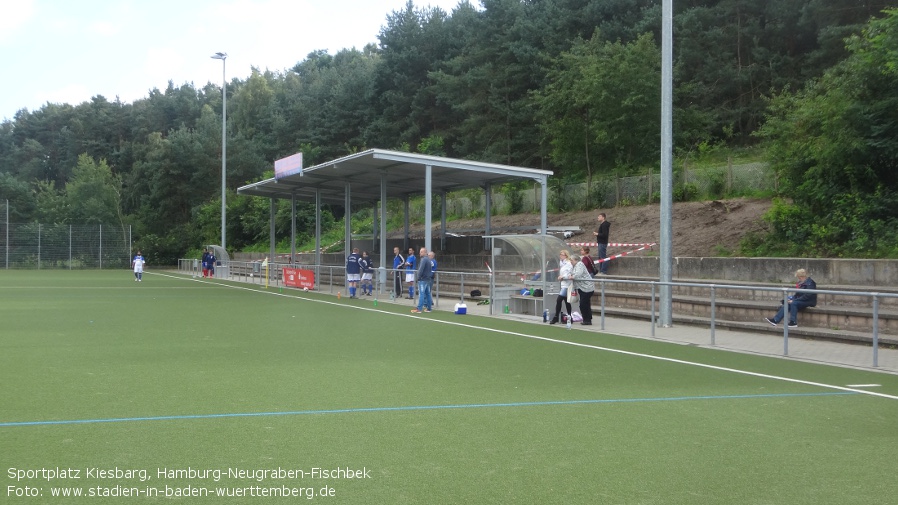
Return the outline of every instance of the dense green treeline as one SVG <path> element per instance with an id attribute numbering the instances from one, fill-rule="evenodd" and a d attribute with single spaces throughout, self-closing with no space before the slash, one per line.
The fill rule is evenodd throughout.
<path id="1" fill-rule="evenodd" d="M 462 1 L 451 13 L 409 4 L 387 15 L 378 40 L 360 49 L 297 55 L 297 65 L 285 72 L 254 70 L 250 76 L 231 79 L 227 86 L 228 247 L 237 250 L 267 240 L 268 201 L 235 196 L 234 189 L 269 174 L 274 160 L 301 150 L 308 165 L 369 148 L 397 149 L 552 170 L 563 180 L 587 180 L 659 165 L 661 0 L 480 0 L 477 5 Z M 769 254 L 826 237 L 838 246 L 807 252 L 837 255 L 872 247 L 838 231 L 796 230 L 793 220 L 815 221 L 826 215 L 824 202 L 851 201 L 872 205 L 866 217 L 891 209 L 893 181 L 888 174 L 898 156 L 885 136 L 895 131 L 889 124 L 872 123 L 845 144 L 868 143 L 867 149 L 850 149 L 837 161 L 802 152 L 806 138 L 822 132 L 801 121 L 826 120 L 824 111 L 801 113 L 807 101 L 826 101 L 829 112 L 843 114 L 833 101 L 851 109 L 854 100 L 868 100 L 871 111 L 856 111 L 856 119 L 893 120 L 885 100 L 896 99 L 887 82 L 895 73 L 879 75 L 873 65 L 894 64 L 894 15 L 885 15 L 886 0 L 678 0 L 675 4 L 675 147 L 677 156 L 687 157 L 713 146 L 742 147 L 767 142 L 785 181 L 784 195 L 806 204 L 800 216 L 783 203 L 771 222 L 782 243 L 758 237 L 748 248 Z M 80 104 L 48 104 L 35 111 L 22 110 L 0 126 L 0 199 L 10 199 L 13 222 L 133 222 L 138 242 L 157 261 L 170 261 L 200 243 L 217 242 L 220 215 L 221 87 L 170 84 L 131 104 L 99 96 Z M 858 169 L 857 184 L 841 185 L 830 180 L 849 167 Z M 301 207 L 300 242 L 310 231 L 314 208 Z M 280 203 L 276 227 L 281 237 L 289 230 L 289 208 Z M 847 202 L 839 211 L 844 225 L 858 225 Z M 881 237 L 874 248 L 887 255 L 895 241 Z M 834 139 L 819 139 L 819 145 L 841 145 Z M 868 78 L 855 83 L 859 66 Z M 882 195 L 874 206 L 866 193 Z"/>

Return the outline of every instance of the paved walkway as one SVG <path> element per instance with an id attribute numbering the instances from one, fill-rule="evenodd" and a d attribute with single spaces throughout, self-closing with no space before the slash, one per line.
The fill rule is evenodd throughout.
<path id="1" fill-rule="evenodd" d="M 868 345 L 839 343 L 790 337 L 788 341 L 788 355 L 784 354 L 785 346 L 782 334 L 715 329 L 713 345 L 710 328 L 679 324 L 665 329 L 657 325 L 653 337 L 651 322 L 633 319 L 605 317 L 604 330 L 601 325 L 600 316 L 596 311 L 592 326 L 575 325 L 576 331 L 592 331 L 668 342 L 811 362 L 898 374 L 898 349 L 879 348 L 876 358 L 877 366 L 874 366 L 874 349 Z M 544 324 L 541 316 L 510 314 L 502 314 L 493 316 L 514 319 L 535 324 Z M 489 315 L 489 306 L 479 305 L 472 301 L 466 303 L 468 314 Z M 437 310 L 453 311 L 457 299 L 443 299 L 438 302 Z M 412 300 L 403 299 L 391 302 L 414 307 Z"/>

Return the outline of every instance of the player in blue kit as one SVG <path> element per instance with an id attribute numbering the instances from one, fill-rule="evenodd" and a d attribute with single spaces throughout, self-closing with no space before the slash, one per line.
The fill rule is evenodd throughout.
<path id="1" fill-rule="evenodd" d="M 346 267 L 347 281 L 349 285 L 349 290 L 350 298 L 355 298 L 357 288 L 361 275 L 361 270 L 359 250 L 358 248 L 354 248 L 351 254 L 347 256 Z"/>
<path id="2" fill-rule="evenodd" d="M 362 294 L 370 297 L 373 293 L 373 269 L 372 267 L 373 263 L 371 259 L 368 255 L 367 251 L 363 251 L 359 262 L 361 269 L 361 280 Z"/>
<path id="3" fill-rule="evenodd" d="M 405 263 L 406 271 L 406 281 L 408 284 L 408 299 L 413 301 L 415 292 L 415 282 L 417 266 L 414 248 L 410 247 Z"/>

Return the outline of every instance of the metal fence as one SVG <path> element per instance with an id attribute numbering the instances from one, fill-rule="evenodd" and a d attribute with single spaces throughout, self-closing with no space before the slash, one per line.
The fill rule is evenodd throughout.
<path id="1" fill-rule="evenodd" d="M 685 282 L 669 282 L 607 279 L 603 277 L 596 279 L 596 294 L 598 306 L 592 310 L 599 315 L 599 330 L 605 330 L 605 295 L 606 285 L 612 286 L 625 284 L 649 286 L 651 291 L 650 301 L 651 336 L 655 337 L 656 325 L 660 319 L 660 306 L 659 287 L 664 286 L 698 288 L 708 289 L 708 300 L 710 304 L 710 318 L 709 345 L 716 345 L 716 326 L 720 319 L 716 316 L 717 290 L 739 290 L 752 293 L 761 292 L 771 292 L 780 294 L 784 305 L 788 305 L 788 296 L 801 292 L 812 292 L 819 295 L 836 295 L 840 297 L 866 298 L 870 300 L 869 311 L 872 324 L 871 332 L 870 357 L 873 367 L 879 367 L 880 333 L 880 320 L 881 314 L 880 305 L 882 301 L 898 299 L 898 294 L 873 292 L 826 290 L 810 290 L 787 287 L 767 287 Z M 782 332 L 783 356 L 790 356 L 789 337 L 789 327 L 783 323 Z"/>
<path id="2" fill-rule="evenodd" d="M 227 272 L 227 276 L 219 275 L 216 269 L 216 278 L 223 280 L 231 280 L 280 289 L 285 288 L 283 268 L 292 268 L 309 270 L 315 273 L 315 291 L 323 293 L 344 295 L 348 293 L 344 266 L 324 265 L 269 263 L 266 270 L 258 261 L 253 262 L 235 261 L 231 260 Z M 435 274 L 433 296 L 435 305 L 440 307 L 440 300 L 445 297 L 453 303 L 464 300 L 472 289 L 482 289 L 485 296 L 489 296 L 492 276 L 485 272 L 462 272 L 440 271 Z M 374 273 L 373 278 L 374 294 L 382 299 L 403 295 L 408 288 L 405 278 L 406 270 L 378 269 Z M 195 277 L 203 275 L 198 259 L 179 259 L 178 272 Z M 394 278 L 398 273 L 402 288 L 400 293 L 393 292 Z"/>
<path id="3" fill-rule="evenodd" d="M 2 269 L 108 269 L 125 268 L 130 267 L 132 234 L 130 225 L 49 225 L 38 223 L 0 223 L 0 253 L 4 258 Z"/>
<path id="4" fill-rule="evenodd" d="M 720 198 L 727 195 L 742 194 L 758 191 L 767 191 L 776 189 L 776 179 L 767 163 L 736 164 L 696 169 L 686 166 L 678 167 L 674 174 L 674 193 L 685 199 L 700 197 Z M 624 205 L 635 205 L 656 201 L 660 198 L 661 178 L 660 173 L 611 179 L 599 177 L 593 179 L 592 187 L 588 189 L 586 183 L 567 184 L 557 190 L 550 190 L 549 201 L 555 208 L 572 209 L 586 209 Z M 447 213 L 455 215 L 467 215 L 485 212 L 485 200 L 481 194 L 473 198 L 461 195 L 451 195 L 447 200 Z M 535 189 L 520 191 L 522 212 L 538 212 L 540 208 L 540 190 Z M 492 196 L 494 212 L 506 212 L 509 206 L 508 195 L 495 190 Z M 411 211 L 416 216 L 424 213 L 423 202 L 414 202 Z"/>

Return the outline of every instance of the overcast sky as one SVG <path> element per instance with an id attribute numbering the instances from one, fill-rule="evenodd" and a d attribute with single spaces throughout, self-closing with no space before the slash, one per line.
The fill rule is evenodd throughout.
<path id="1" fill-rule="evenodd" d="M 404 10 L 405 0 L 15 0 L 0 0 L 0 62 L 2 66 L 2 86 L 0 90 L 0 120 L 9 119 L 20 109 L 36 110 L 48 102 L 78 104 L 98 95 L 127 102 L 146 97 L 152 88 L 166 89 L 169 79 L 177 86 L 186 82 L 201 87 L 209 82 L 220 84 L 222 80 L 222 61 L 209 58 L 216 52 L 227 52 L 226 70 L 228 79 L 249 77 L 252 67 L 281 71 L 290 68 L 314 50 L 325 50 L 332 54 L 344 48 L 362 48 L 368 43 L 376 43 L 378 33 L 390 12 Z M 417 7 L 438 6 L 449 14 L 461 0 L 412 0 Z"/>

